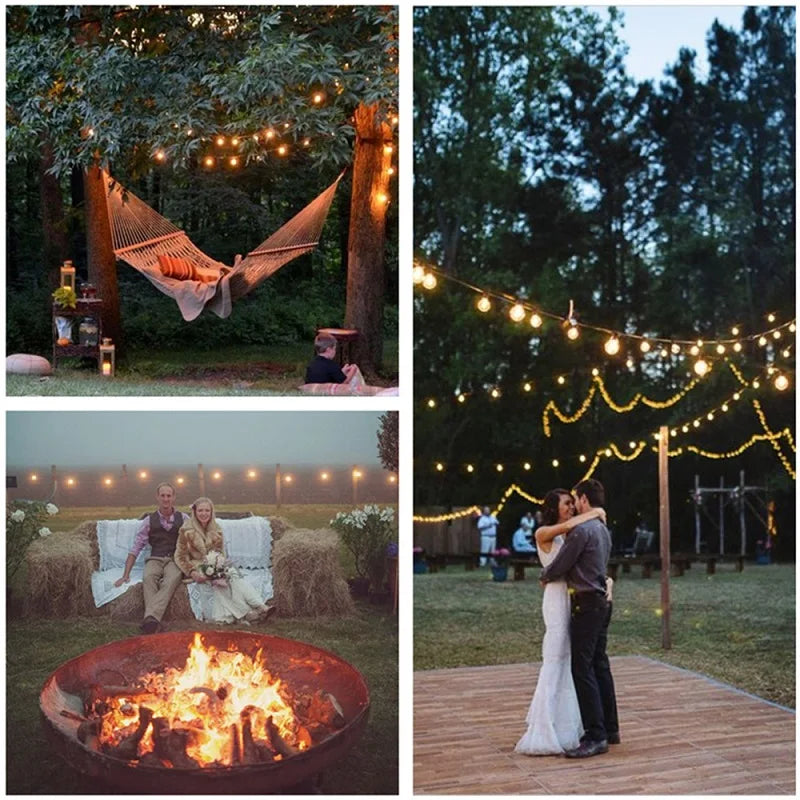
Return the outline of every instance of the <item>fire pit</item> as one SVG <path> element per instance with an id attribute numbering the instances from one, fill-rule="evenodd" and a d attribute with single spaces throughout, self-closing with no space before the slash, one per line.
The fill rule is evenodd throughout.
<path id="1" fill-rule="evenodd" d="M 242 631 L 208 631 L 201 634 L 186 631 L 131 638 L 99 647 L 63 664 L 46 681 L 40 697 L 43 725 L 51 746 L 75 769 L 127 792 L 169 794 L 200 793 L 277 793 L 306 782 L 336 762 L 351 748 L 366 724 L 369 705 L 368 691 L 360 672 L 330 652 L 300 642 Z"/>

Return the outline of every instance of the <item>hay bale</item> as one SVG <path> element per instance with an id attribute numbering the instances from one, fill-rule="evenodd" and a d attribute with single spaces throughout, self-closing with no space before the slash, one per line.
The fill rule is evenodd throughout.
<path id="1" fill-rule="evenodd" d="M 354 604 L 347 584 L 342 574 L 339 558 L 339 538 L 335 532 L 327 529 L 317 530 L 292 529 L 284 532 L 280 539 L 274 542 L 272 559 L 274 595 L 273 600 L 280 614 L 289 616 L 316 617 L 334 615 L 342 616 L 354 613 Z"/>
<path id="2" fill-rule="evenodd" d="M 277 516 L 271 516 L 267 518 L 270 524 L 272 533 L 272 539 L 273 543 L 277 542 L 283 536 L 286 531 L 293 529 L 291 522 L 285 518 Z"/>
<path id="3" fill-rule="evenodd" d="M 63 618 L 79 615 L 93 615 L 102 614 L 103 610 L 95 608 L 91 590 L 91 575 L 99 562 L 96 535 L 96 522 L 86 522 L 69 532 L 57 532 L 45 538 L 38 539 L 31 544 L 26 555 L 27 577 L 23 598 L 23 615 L 28 616 L 43 616 L 51 618 Z"/>
<path id="4" fill-rule="evenodd" d="M 122 595 L 108 603 L 103 607 L 114 621 L 139 622 L 143 619 L 144 611 L 143 585 L 139 583 L 132 586 Z M 181 584 L 177 589 L 168 606 L 163 619 L 163 622 L 196 620 L 190 606 L 188 592 L 186 586 Z"/>

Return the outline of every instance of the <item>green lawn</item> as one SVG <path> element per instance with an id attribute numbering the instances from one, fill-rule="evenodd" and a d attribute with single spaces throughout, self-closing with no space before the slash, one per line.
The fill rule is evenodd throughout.
<path id="1" fill-rule="evenodd" d="M 747 566 L 743 573 L 736 573 L 730 565 L 719 567 L 716 575 L 708 576 L 698 564 L 671 582 L 672 650 L 661 650 L 660 586 L 659 573 L 647 580 L 634 573 L 621 576 L 614 588 L 614 611 L 609 636 L 610 655 L 644 655 L 718 679 L 751 693 L 791 708 L 795 708 L 795 565 Z M 540 661 L 544 629 L 540 611 L 542 591 L 532 571 L 524 582 L 491 582 L 486 569 L 469 572 L 451 565 L 444 573 L 414 575 L 414 669 Z"/>
<path id="2" fill-rule="evenodd" d="M 47 676 L 61 663 L 93 647 L 138 633 L 138 624 L 115 623 L 104 619 L 77 619 L 48 621 L 10 620 L 7 625 L 7 794 L 97 794 L 99 789 L 48 751 L 38 720 L 38 695 Z M 385 608 L 360 603 L 356 618 L 313 620 L 272 618 L 262 629 L 273 635 L 304 641 L 335 652 L 362 672 L 370 689 L 371 703 L 369 722 L 363 736 L 347 758 L 325 774 L 322 789 L 329 794 L 396 794 L 398 783 L 398 618 Z M 254 513 L 286 517 L 296 528 L 324 528 L 342 505 L 247 506 Z M 91 508 L 64 508 L 47 522 L 54 534 L 72 529 L 87 519 L 135 517 L 152 508 L 139 507 L 128 509 L 95 507 Z M 349 553 L 342 552 L 344 575 L 351 575 Z M 217 510 L 242 510 L 234 506 L 220 506 Z M 201 630 L 213 627 L 199 622 L 196 627 Z"/>
<path id="3" fill-rule="evenodd" d="M 125 364 L 118 366 L 114 380 L 102 378 L 93 367 L 83 367 L 75 360 L 60 364 L 55 375 L 42 378 L 35 376 L 6 375 L 7 395 L 78 396 L 102 396 L 295 395 L 304 380 L 305 368 L 311 357 L 312 347 L 307 343 L 276 346 L 259 346 L 221 347 L 212 351 L 196 350 L 131 351 Z M 384 341 L 384 364 L 381 385 L 397 385 L 398 361 L 398 343 L 396 339 Z"/>

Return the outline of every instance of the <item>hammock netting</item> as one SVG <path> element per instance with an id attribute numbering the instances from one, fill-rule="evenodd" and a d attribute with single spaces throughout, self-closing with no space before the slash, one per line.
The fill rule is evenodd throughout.
<path id="1" fill-rule="evenodd" d="M 106 173 L 108 210 L 115 255 L 146 276 L 160 291 L 176 300 L 185 321 L 194 320 L 205 307 L 224 318 L 230 315 L 233 302 L 257 286 L 289 261 L 314 249 L 317 245 L 341 175 L 330 186 L 261 244 L 230 267 L 211 258 L 196 247 L 184 232 L 118 183 Z M 203 280 L 181 279 L 165 275 L 162 269 L 165 257 L 185 260 L 203 276 Z"/>

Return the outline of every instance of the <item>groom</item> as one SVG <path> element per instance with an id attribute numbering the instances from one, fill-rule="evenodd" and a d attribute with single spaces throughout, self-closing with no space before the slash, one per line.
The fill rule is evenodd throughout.
<path id="1" fill-rule="evenodd" d="M 620 742 L 614 685 L 606 649 L 607 629 L 609 621 L 609 605 L 606 598 L 605 578 L 611 546 L 610 532 L 598 518 L 577 526 L 566 536 L 564 544 L 550 565 L 544 569 L 541 578 L 543 582 L 565 579 L 569 586 L 571 602 L 571 668 L 585 733 L 578 748 L 567 752 L 566 757 L 583 758 L 608 752 L 608 745 Z M 590 479 L 580 482 L 575 490 L 577 514 L 605 505 L 605 491 L 598 480 Z"/>

